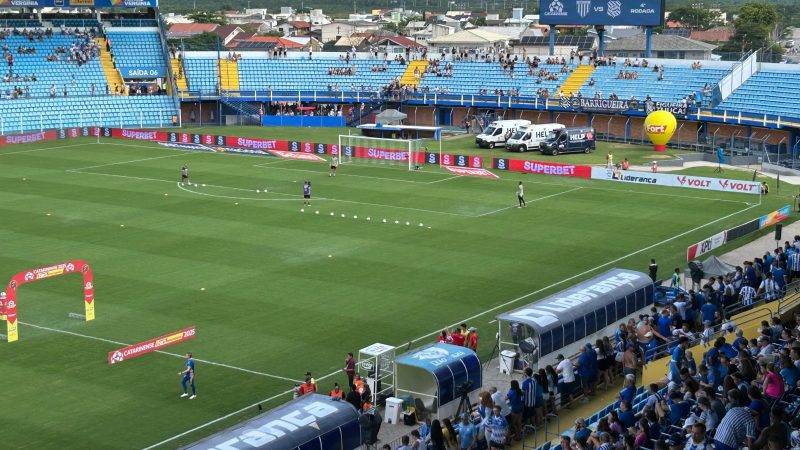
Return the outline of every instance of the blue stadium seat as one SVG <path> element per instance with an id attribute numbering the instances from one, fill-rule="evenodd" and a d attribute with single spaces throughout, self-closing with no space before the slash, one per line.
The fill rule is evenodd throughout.
<path id="1" fill-rule="evenodd" d="M 797 101 L 797 93 L 800 89 L 800 72 L 757 72 L 730 95 L 726 100 L 719 104 L 716 108 L 732 111 L 740 111 L 750 113 L 776 115 L 787 117 L 800 118 L 800 105 Z"/>

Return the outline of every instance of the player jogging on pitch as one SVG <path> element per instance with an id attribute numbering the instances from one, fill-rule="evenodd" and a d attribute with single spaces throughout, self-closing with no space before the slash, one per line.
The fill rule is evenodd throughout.
<path id="1" fill-rule="evenodd" d="M 187 387 L 187 382 L 191 384 L 192 394 L 189 398 L 190 400 L 196 398 L 195 375 L 195 368 L 194 361 L 192 357 L 192 353 L 186 353 L 185 356 L 187 360 L 185 365 L 186 369 L 178 373 L 183 376 L 182 380 L 183 394 L 179 397 L 183 398 L 188 396 Z"/>
<path id="2" fill-rule="evenodd" d="M 330 163 L 330 169 L 329 176 L 333 176 L 334 177 L 336 176 L 336 172 L 339 162 L 339 160 L 338 155 L 333 155 L 333 156 Z"/>
<path id="3" fill-rule="evenodd" d="M 526 207 L 526 203 L 524 199 L 524 194 L 523 183 L 520 181 L 517 188 L 517 195 L 519 204 L 518 208 L 521 208 Z"/>
<path id="4" fill-rule="evenodd" d="M 181 181 L 182 185 L 185 182 L 189 182 L 189 173 L 188 164 L 185 163 L 182 167 L 181 170 Z"/>
<path id="5" fill-rule="evenodd" d="M 303 191 L 304 205 L 310 205 L 311 197 L 311 185 L 310 181 L 305 181 L 303 187 Z"/>

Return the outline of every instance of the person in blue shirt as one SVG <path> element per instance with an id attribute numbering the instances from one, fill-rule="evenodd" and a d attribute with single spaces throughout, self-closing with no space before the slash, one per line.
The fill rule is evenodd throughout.
<path id="1" fill-rule="evenodd" d="M 673 351 L 671 360 L 669 364 L 671 377 L 669 379 L 677 384 L 680 384 L 680 369 L 684 366 L 686 358 L 685 350 L 688 347 L 689 341 L 688 337 L 683 336 L 678 339 L 678 344 Z"/>
<path id="2" fill-rule="evenodd" d="M 620 401 L 620 411 L 618 415 L 620 421 L 623 426 L 626 430 L 634 426 L 636 422 L 636 418 L 631 408 L 631 403 L 627 401 Z"/>
<path id="3" fill-rule="evenodd" d="M 658 405 L 663 415 L 668 415 L 670 424 L 673 425 L 679 425 L 681 420 L 689 415 L 690 410 L 690 406 L 688 402 L 684 401 L 681 393 L 677 391 L 673 391 L 668 401 Z"/>
<path id="4" fill-rule="evenodd" d="M 663 336 L 671 336 L 672 333 L 671 328 L 673 322 L 671 318 L 667 309 L 663 309 L 657 323 L 659 332 Z"/>
<path id="5" fill-rule="evenodd" d="M 585 397 L 581 399 L 582 404 L 588 402 L 588 397 L 592 392 L 591 373 L 592 375 L 592 356 L 596 357 L 596 353 L 591 348 L 591 344 L 588 343 L 581 347 L 581 352 L 577 362 L 577 368 L 581 381 Z"/>
<path id="6" fill-rule="evenodd" d="M 744 274 L 744 280 L 751 286 L 756 287 L 760 284 L 757 281 L 757 277 L 756 272 L 752 263 L 754 262 L 746 261 L 744 263 L 745 267 Z"/>
<path id="7" fill-rule="evenodd" d="M 781 359 L 781 367 L 780 374 L 783 378 L 786 384 L 790 389 L 796 386 L 796 382 L 800 377 L 800 371 L 797 367 L 792 361 L 789 357 L 783 356 Z"/>
<path id="8" fill-rule="evenodd" d="M 709 321 L 713 323 L 716 323 L 716 319 L 717 307 L 713 304 L 710 298 L 705 301 L 705 303 L 700 309 L 702 316 L 702 322 Z"/>
<path id="9" fill-rule="evenodd" d="M 620 402 L 627 402 L 632 405 L 636 393 L 635 376 L 631 375 L 626 375 L 625 377 L 623 389 L 620 391 L 619 396 Z"/>
<path id="10" fill-rule="evenodd" d="M 185 365 L 185 369 L 178 374 L 182 376 L 182 382 L 183 394 L 179 397 L 183 398 L 189 396 L 187 389 L 187 383 L 190 383 L 192 391 L 192 395 L 188 398 L 191 400 L 196 398 L 195 375 L 195 364 L 193 358 L 192 353 L 186 353 L 185 357 L 187 360 Z"/>
<path id="11" fill-rule="evenodd" d="M 461 422 L 458 427 L 458 438 L 459 448 L 462 450 L 471 450 L 477 447 L 478 431 L 477 427 L 469 421 L 469 415 L 466 413 L 461 413 Z"/>

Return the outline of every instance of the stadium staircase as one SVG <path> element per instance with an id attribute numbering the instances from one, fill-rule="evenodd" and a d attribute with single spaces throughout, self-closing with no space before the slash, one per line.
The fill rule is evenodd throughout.
<path id="1" fill-rule="evenodd" d="M 579 91 L 584 84 L 591 76 L 595 69 L 593 65 L 582 65 L 577 67 L 558 89 L 559 92 L 566 96 L 570 96 Z"/>
<path id="2" fill-rule="evenodd" d="M 177 59 L 171 59 L 171 64 L 173 72 L 175 76 L 176 85 L 179 92 L 188 91 L 188 86 L 186 72 L 183 68 L 181 60 Z M 178 77 L 180 73 L 182 76 Z"/>
<path id="3" fill-rule="evenodd" d="M 419 85 L 422 78 L 423 78 L 428 65 L 428 63 L 425 59 L 420 61 L 411 61 L 408 65 L 405 71 L 402 76 L 400 81 L 402 85 L 415 86 Z M 419 79 L 415 78 L 414 73 L 416 69 L 419 69 L 420 75 Z"/>
<path id="4" fill-rule="evenodd" d="M 234 61 L 223 60 L 219 60 L 219 69 L 221 90 L 225 91 L 234 92 L 234 93 L 230 95 L 237 96 L 240 89 L 240 85 L 238 63 Z"/>
<path id="5" fill-rule="evenodd" d="M 113 92 L 115 86 L 124 86 L 124 81 L 120 73 L 116 68 L 110 52 L 107 51 L 103 38 L 97 38 L 96 41 L 100 49 L 100 53 L 99 57 L 101 66 L 104 73 L 111 92 Z"/>

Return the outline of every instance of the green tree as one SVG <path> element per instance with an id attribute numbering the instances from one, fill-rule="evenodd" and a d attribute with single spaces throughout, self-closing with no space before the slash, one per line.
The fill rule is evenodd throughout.
<path id="1" fill-rule="evenodd" d="M 668 20 L 678 22 L 689 28 L 704 30 L 711 28 L 717 25 L 717 16 L 714 12 L 701 8 L 697 8 L 693 6 L 682 6 L 671 9 Z"/>
<path id="2" fill-rule="evenodd" d="M 479 26 L 486 26 L 486 17 L 484 16 L 479 16 L 475 21 L 474 25 Z"/>
<path id="3" fill-rule="evenodd" d="M 201 11 L 197 11 L 187 15 L 187 19 L 191 20 L 197 23 L 212 23 L 220 25 L 225 25 L 228 23 L 227 19 L 221 12 Z"/>
<path id="4" fill-rule="evenodd" d="M 744 52 L 771 47 L 773 44 L 773 38 L 772 33 L 778 23 L 780 16 L 773 5 L 765 3 L 747 3 L 740 8 L 738 15 L 734 23 L 735 29 L 735 33 L 732 39 L 717 50 L 732 53 Z"/>
<path id="5" fill-rule="evenodd" d="M 779 21 L 779 14 L 773 5 L 768 3 L 747 3 L 740 8 L 737 18 L 735 22 L 736 26 L 740 24 L 759 24 L 771 28 Z"/>

